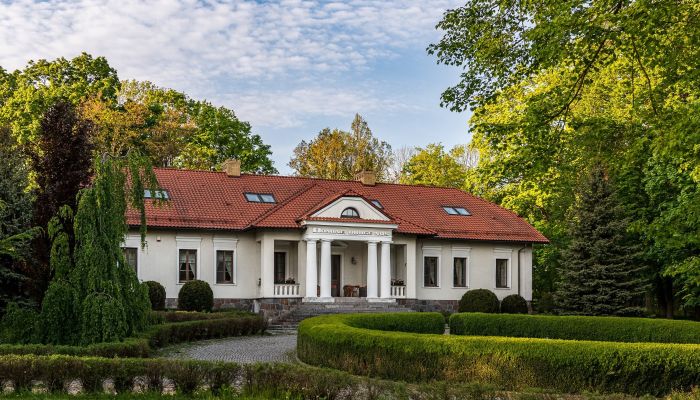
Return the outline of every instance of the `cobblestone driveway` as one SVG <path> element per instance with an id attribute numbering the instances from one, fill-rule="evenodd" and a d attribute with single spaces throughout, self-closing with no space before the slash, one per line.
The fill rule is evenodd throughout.
<path id="1" fill-rule="evenodd" d="M 217 361 L 227 361 L 241 363 L 270 362 L 284 362 L 289 363 L 294 362 L 295 357 L 297 337 L 295 332 L 273 332 L 272 334 L 238 337 L 198 342 L 163 350 L 163 356 L 170 358 L 191 359 Z"/>

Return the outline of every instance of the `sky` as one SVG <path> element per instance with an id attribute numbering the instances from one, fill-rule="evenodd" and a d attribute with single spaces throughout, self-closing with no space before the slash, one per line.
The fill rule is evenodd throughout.
<path id="1" fill-rule="evenodd" d="M 324 127 L 348 129 L 356 112 L 363 116 L 376 136 L 397 148 L 404 146 L 420 147 L 438 141 L 449 147 L 468 142 L 468 113 L 455 113 L 440 107 L 440 93 L 459 79 L 459 68 L 437 65 L 435 56 L 427 55 L 426 46 L 439 40 L 441 34 L 435 27 L 445 10 L 460 6 L 463 2 L 451 0 L 410 1 L 406 0 L 362 0 L 342 2 L 292 0 L 288 1 L 198 1 L 194 0 L 12 1 L 0 0 L 0 66 L 8 70 L 22 69 L 29 60 L 75 57 L 84 51 L 96 56 L 104 56 L 122 79 L 146 80 L 234 110 L 239 118 L 250 122 L 254 130 L 272 148 L 274 165 L 283 175 L 292 172 L 287 165 L 296 145 L 302 140 L 310 140 Z"/>

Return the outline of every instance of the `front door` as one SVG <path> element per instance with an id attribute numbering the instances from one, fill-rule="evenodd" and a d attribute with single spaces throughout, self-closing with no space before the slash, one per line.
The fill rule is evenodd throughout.
<path id="1" fill-rule="evenodd" d="M 341 255 L 337 254 L 333 254 L 331 257 L 331 293 L 332 297 L 340 297 L 341 292 L 340 288 L 341 282 Z"/>

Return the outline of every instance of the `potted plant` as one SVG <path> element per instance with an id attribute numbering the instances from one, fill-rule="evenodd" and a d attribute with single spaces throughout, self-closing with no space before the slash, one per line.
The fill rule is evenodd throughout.
<path id="1" fill-rule="evenodd" d="M 286 285 L 287 284 L 294 284 L 296 283 L 295 278 L 291 277 L 290 277 L 285 280 Z"/>

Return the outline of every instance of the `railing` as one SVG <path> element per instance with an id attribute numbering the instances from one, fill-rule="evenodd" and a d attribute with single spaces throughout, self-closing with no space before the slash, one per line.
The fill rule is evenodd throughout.
<path id="1" fill-rule="evenodd" d="M 391 297 L 394 298 L 402 298 L 406 297 L 406 286 L 391 286 Z"/>
<path id="2" fill-rule="evenodd" d="M 300 290 L 299 289 L 300 284 L 274 284 L 274 297 L 299 297 Z"/>

